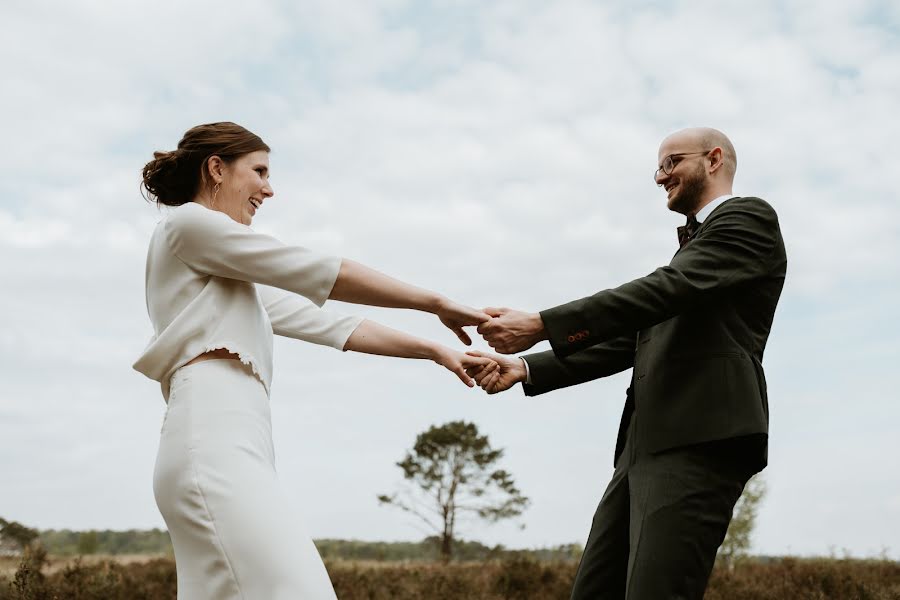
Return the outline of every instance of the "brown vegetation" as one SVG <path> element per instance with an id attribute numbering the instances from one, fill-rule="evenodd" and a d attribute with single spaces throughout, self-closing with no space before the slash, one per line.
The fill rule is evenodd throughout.
<path id="1" fill-rule="evenodd" d="M 576 567 L 573 563 L 539 562 L 529 558 L 513 558 L 501 561 L 441 564 L 329 561 L 327 566 L 340 600 L 531 600 L 567 599 Z M 705 598 L 712 600 L 900 600 L 900 563 L 884 560 L 815 559 L 809 560 L 787 558 L 764 562 L 747 560 L 732 570 L 720 569 L 715 570 Z M 14 573 L 0 576 L 0 600 L 176 600 L 176 586 L 174 562 L 166 558 L 127 563 L 111 560 L 87 563 L 81 560 L 57 561 L 49 569 L 47 557 L 39 550 L 26 555 Z"/>

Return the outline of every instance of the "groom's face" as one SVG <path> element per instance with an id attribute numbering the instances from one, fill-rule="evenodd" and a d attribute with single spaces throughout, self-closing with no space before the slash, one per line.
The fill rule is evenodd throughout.
<path id="1" fill-rule="evenodd" d="M 706 170 L 700 157 L 692 157 L 696 159 L 686 164 L 679 163 L 673 171 L 673 177 L 678 177 L 674 188 L 668 193 L 667 206 L 671 210 L 685 215 L 695 213 L 707 184 Z"/>
<path id="2" fill-rule="evenodd" d="M 698 141 L 689 136 L 676 136 L 665 139 L 660 147 L 658 157 L 659 165 L 664 165 L 667 159 L 671 160 L 672 166 L 668 175 L 661 167 L 656 178 L 657 183 L 667 191 L 667 205 L 670 210 L 683 214 L 694 213 L 708 184 L 708 179 L 705 164 L 706 157 Z"/>

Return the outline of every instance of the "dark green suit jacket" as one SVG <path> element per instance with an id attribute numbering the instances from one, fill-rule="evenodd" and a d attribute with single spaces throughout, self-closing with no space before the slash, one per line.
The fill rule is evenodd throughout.
<path id="1" fill-rule="evenodd" d="M 639 453 L 653 453 L 682 446 L 749 436 L 764 440 L 751 458 L 759 470 L 767 463 L 765 438 L 768 432 L 768 401 L 762 362 L 764 351 L 786 274 L 786 255 L 776 213 L 768 203 L 756 197 L 735 197 L 721 204 L 706 218 L 692 240 L 676 253 L 670 264 L 632 282 L 541 312 L 553 351 L 526 355 L 532 383 L 524 386 L 526 395 L 535 395 L 617 373 L 633 367 L 615 455 L 618 460 L 632 414 L 637 414 L 634 442 Z"/>

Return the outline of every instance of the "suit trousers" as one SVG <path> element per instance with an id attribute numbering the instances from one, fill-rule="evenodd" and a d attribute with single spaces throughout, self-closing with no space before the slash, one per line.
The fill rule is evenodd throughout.
<path id="1" fill-rule="evenodd" d="M 740 455 L 740 438 L 678 448 L 654 454 L 639 454 L 634 441 L 634 425 L 637 415 L 632 415 L 623 451 L 618 460 L 611 480 L 598 506 L 573 587 L 571 600 L 701 600 L 714 564 L 716 553 L 725 536 L 733 509 L 754 469 Z"/>

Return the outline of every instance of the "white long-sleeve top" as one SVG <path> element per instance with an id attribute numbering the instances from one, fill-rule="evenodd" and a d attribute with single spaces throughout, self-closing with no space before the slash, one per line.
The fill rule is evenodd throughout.
<path id="1" fill-rule="evenodd" d="M 133 365 L 136 370 L 161 383 L 163 398 L 168 402 L 170 378 L 177 369 L 204 352 L 224 348 L 239 355 L 242 362 L 249 364 L 269 392 L 272 378 L 273 333 L 284 336 L 342 349 L 362 318 L 338 315 L 319 309 L 330 294 L 340 269 L 341 257 L 324 255 L 302 247 L 286 245 L 271 236 L 259 233 L 221 213 L 191 201 L 171 210 L 157 226 L 151 238 L 146 265 L 146 302 L 154 334 L 143 354 Z"/>

